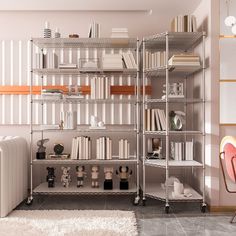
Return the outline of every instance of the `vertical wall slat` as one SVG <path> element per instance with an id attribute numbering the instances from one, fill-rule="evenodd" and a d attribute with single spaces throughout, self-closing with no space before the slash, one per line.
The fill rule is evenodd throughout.
<path id="1" fill-rule="evenodd" d="M 2 41 L 2 56 L 1 54 L 2 58 L 1 56 L 2 60 L 2 84 L 4 87 L 5 83 L 5 41 Z M 5 95 L 2 95 L 2 102 L 1 109 L 2 111 L 1 110 L 2 118 L 2 124 L 5 124 Z"/>

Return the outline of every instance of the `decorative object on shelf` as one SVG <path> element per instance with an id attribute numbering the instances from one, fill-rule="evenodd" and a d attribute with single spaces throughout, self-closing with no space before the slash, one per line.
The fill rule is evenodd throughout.
<path id="1" fill-rule="evenodd" d="M 64 148 L 63 144 L 54 144 L 54 154 L 49 154 L 47 158 L 50 159 L 64 160 L 69 158 L 70 156 L 70 154 L 63 153 L 64 149 Z"/>
<path id="2" fill-rule="evenodd" d="M 174 182 L 174 191 L 172 193 L 173 198 L 184 198 L 184 197 L 188 198 L 192 197 L 191 189 L 187 188 L 184 188 L 184 185 L 182 183 L 175 181 Z"/>
<path id="3" fill-rule="evenodd" d="M 105 180 L 104 183 L 104 190 L 112 190 L 113 188 L 113 182 L 112 178 L 114 169 L 112 168 L 114 167 L 104 167 Z"/>
<path id="4" fill-rule="evenodd" d="M 89 33 L 88 37 L 91 38 L 100 38 L 100 24 L 96 23 L 97 22 L 93 22 L 90 24 Z"/>
<path id="5" fill-rule="evenodd" d="M 128 29 L 126 28 L 112 28 L 111 38 L 126 38 L 130 37 L 128 35 Z"/>
<path id="6" fill-rule="evenodd" d="M 169 112 L 170 122 L 170 124 L 171 130 L 180 131 L 183 129 L 183 125 L 185 124 L 185 113 L 181 111 L 173 111 L 173 110 Z"/>
<path id="7" fill-rule="evenodd" d="M 82 93 L 81 88 L 83 87 L 76 85 L 68 85 L 68 96 L 70 96 L 66 98 L 70 98 L 72 96 L 76 96 L 81 97 Z"/>
<path id="8" fill-rule="evenodd" d="M 111 160 L 112 158 L 112 140 L 108 137 L 101 137 L 96 140 L 96 159 L 101 160 Z"/>
<path id="9" fill-rule="evenodd" d="M 128 166 L 120 166 L 119 169 L 119 171 L 116 170 L 116 175 L 118 175 L 120 179 L 120 189 L 123 190 L 128 190 L 129 188 L 129 184 L 128 180 L 131 176 L 132 175 L 132 171 L 131 169 L 130 171 Z"/>
<path id="10" fill-rule="evenodd" d="M 77 34 L 71 34 L 70 33 L 69 38 L 79 38 L 79 35 Z"/>
<path id="11" fill-rule="evenodd" d="M 38 141 L 37 140 L 38 151 L 36 153 L 36 159 L 45 159 L 46 157 L 46 151 L 45 153 L 46 147 L 43 145 L 49 141 L 49 139 L 42 139 Z"/>
<path id="12" fill-rule="evenodd" d="M 45 23 L 44 34 L 44 38 L 51 38 L 51 31 L 49 22 L 46 21 Z"/>
<path id="13" fill-rule="evenodd" d="M 42 99 L 53 100 L 62 99 L 63 97 L 63 91 L 58 89 L 42 89 L 41 94 Z"/>
<path id="14" fill-rule="evenodd" d="M 46 181 L 48 182 L 48 187 L 50 188 L 55 187 L 55 177 L 56 179 L 55 174 L 55 168 L 53 167 L 47 167 L 48 174 L 47 175 Z"/>
<path id="15" fill-rule="evenodd" d="M 231 15 L 230 16 L 229 9 L 230 6 L 231 0 L 226 0 L 227 12 L 227 16 L 224 21 L 225 25 L 229 27 L 232 27 L 231 30 L 234 35 L 236 34 L 236 17 Z"/>
<path id="16" fill-rule="evenodd" d="M 182 83 L 170 83 L 169 86 L 169 93 L 168 98 L 184 98 L 184 84 Z M 163 93 L 165 94 L 162 97 L 162 99 L 165 99 L 166 97 L 166 93 L 165 95 L 166 91 L 166 86 L 164 83 L 163 87 L 164 87 Z"/>
<path id="17" fill-rule="evenodd" d="M 99 121 L 98 117 L 93 115 L 91 115 L 90 120 L 90 127 L 88 128 L 93 129 L 104 129 L 106 128 L 105 125 L 103 121 Z"/>
<path id="18" fill-rule="evenodd" d="M 56 28 L 55 33 L 55 38 L 61 38 L 61 35 L 59 31 L 59 28 Z"/>
<path id="19" fill-rule="evenodd" d="M 70 129 L 72 130 L 77 128 L 77 111 L 69 111 L 63 112 L 65 111 L 61 112 L 60 113 L 60 121 L 63 122 L 63 129 L 67 129 L 70 130 Z"/>
<path id="20" fill-rule="evenodd" d="M 72 143 L 71 158 L 73 160 L 78 160 L 76 159 L 83 160 L 87 160 L 91 159 L 91 142 L 90 137 L 86 136 L 78 136 L 80 137 L 75 137 L 72 139 Z"/>
<path id="21" fill-rule="evenodd" d="M 99 167 L 97 166 L 92 166 L 91 169 L 91 184 L 92 188 L 98 188 L 99 186 L 99 181 L 98 183 L 99 175 Z"/>
<path id="22" fill-rule="evenodd" d="M 195 32 L 197 31 L 197 27 L 196 18 L 194 15 L 177 15 L 171 22 L 171 31 L 174 32 Z"/>
<path id="23" fill-rule="evenodd" d="M 162 159 L 162 142 L 161 138 L 149 138 L 147 144 L 148 145 L 147 150 L 148 153 L 147 158 L 150 159 Z"/>
<path id="24" fill-rule="evenodd" d="M 130 149 L 130 144 L 127 139 L 120 139 L 119 142 L 119 159 L 129 159 Z"/>
<path id="25" fill-rule="evenodd" d="M 71 181 L 71 176 L 69 172 L 71 168 L 69 167 L 61 167 L 62 171 L 61 181 L 63 186 L 63 187 L 68 188 Z"/>
<path id="26" fill-rule="evenodd" d="M 85 166 L 83 166 L 79 165 L 81 166 L 76 166 L 77 183 L 77 187 L 83 187 L 84 183 L 84 178 L 86 177 Z"/>
<path id="27" fill-rule="evenodd" d="M 174 182 L 179 182 L 180 183 L 179 179 L 174 176 L 171 176 L 167 179 L 166 179 L 165 183 L 163 183 L 161 184 L 162 188 L 163 188 L 167 187 L 165 186 L 172 187 L 174 186 Z"/>

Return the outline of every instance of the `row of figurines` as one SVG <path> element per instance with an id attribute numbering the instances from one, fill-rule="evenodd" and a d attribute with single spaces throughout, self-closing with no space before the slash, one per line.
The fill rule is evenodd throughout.
<path id="1" fill-rule="evenodd" d="M 116 174 L 120 179 L 120 189 L 129 189 L 129 185 L 128 180 L 132 174 L 132 170 L 131 169 L 130 171 L 128 166 L 121 166 L 120 165 L 119 170 L 116 170 Z M 104 167 L 104 189 L 107 190 L 113 189 L 113 180 L 112 180 L 114 169 L 113 167 Z M 77 178 L 77 187 L 83 187 L 84 183 L 84 180 L 87 176 L 87 172 L 85 170 L 85 166 L 81 165 L 75 167 L 76 174 Z M 70 173 L 71 167 L 61 167 L 62 170 L 61 181 L 63 187 L 68 188 L 72 179 Z M 99 186 L 99 166 L 95 165 L 91 167 L 91 187 L 96 188 L 100 187 Z M 55 168 L 53 167 L 47 167 L 48 174 L 46 179 L 47 179 L 49 189 L 50 188 L 55 187 Z"/>

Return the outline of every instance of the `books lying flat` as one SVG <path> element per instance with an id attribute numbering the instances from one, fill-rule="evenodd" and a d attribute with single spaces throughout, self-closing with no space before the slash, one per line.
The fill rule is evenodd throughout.
<path id="1" fill-rule="evenodd" d="M 60 129 L 59 125 L 47 125 L 45 124 L 40 126 L 41 130 L 49 130 Z"/>
<path id="2" fill-rule="evenodd" d="M 80 136 L 78 137 L 74 137 L 72 140 L 71 158 L 73 160 L 78 160 L 76 159 L 83 160 L 87 160 L 91 159 L 91 142 L 90 137 L 86 136 Z"/>
<path id="3" fill-rule="evenodd" d="M 170 58 L 168 62 L 170 64 L 168 65 L 175 66 L 200 66 L 200 57 L 197 55 L 190 55 L 180 54 L 178 55 L 174 55 Z"/>
<path id="4" fill-rule="evenodd" d="M 111 38 L 128 38 L 128 29 L 126 28 L 112 28 L 112 31 Z"/>
<path id="5" fill-rule="evenodd" d="M 108 137 L 101 137 L 96 140 L 96 159 L 103 160 L 111 160 L 112 158 L 112 140 Z"/>
<path id="6" fill-rule="evenodd" d="M 62 63 L 60 64 L 59 65 L 59 69 L 76 69 L 77 68 L 77 64 L 70 63 L 66 64 L 68 63 Z"/>
<path id="7" fill-rule="evenodd" d="M 129 159 L 130 148 L 130 144 L 127 139 L 122 139 L 120 140 L 119 141 L 119 159 Z"/>
<path id="8" fill-rule="evenodd" d="M 145 112 L 145 130 L 148 131 L 162 131 L 166 130 L 166 118 L 164 110 L 158 109 L 146 109 Z"/>
<path id="9" fill-rule="evenodd" d="M 122 56 L 121 54 L 104 54 L 102 58 L 102 63 L 103 69 L 123 69 L 123 65 Z"/>

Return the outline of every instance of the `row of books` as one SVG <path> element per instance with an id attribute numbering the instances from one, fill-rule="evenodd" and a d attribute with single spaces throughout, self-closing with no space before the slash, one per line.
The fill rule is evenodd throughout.
<path id="1" fill-rule="evenodd" d="M 60 112 L 60 121 L 63 126 L 63 129 L 76 129 L 77 127 L 77 111 L 68 111 L 64 112 Z"/>
<path id="2" fill-rule="evenodd" d="M 145 130 L 148 131 L 161 131 L 166 130 L 166 118 L 164 110 L 158 109 L 146 109 L 145 112 Z"/>
<path id="3" fill-rule="evenodd" d="M 152 69 L 165 66 L 166 64 L 166 52 L 164 51 L 159 51 L 151 53 L 152 52 L 146 51 L 145 54 L 145 69 Z"/>
<path id="4" fill-rule="evenodd" d="M 122 139 L 120 140 L 119 141 L 119 159 L 129 159 L 130 148 L 130 144 L 127 139 Z"/>
<path id="5" fill-rule="evenodd" d="M 87 160 L 91 159 L 91 142 L 90 137 L 86 136 L 81 136 L 77 137 L 74 137 L 72 140 L 72 146 L 71 155 L 71 159 L 75 160 L 79 159 L 80 160 Z"/>
<path id="6" fill-rule="evenodd" d="M 46 99 L 50 100 L 53 99 L 51 100 L 62 99 L 63 97 L 63 91 L 58 89 L 42 89 L 41 94 L 42 99 Z"/>
<path id="7" fill-rule="evenodd" d="M 77 68 L 77 64 L 73 63 L 60 63 L 58 66 L 59 69 L 76 69 Z"/>
<path id="8" fill-rule="evenodd" d="M 45 53 L 35 53 L 35 63 L 34 68 L 39 69 L 53 69 L 58 68 L 58 55 L 54 52 L 47 52 Z"/>
<path id="9" fill-rule="evenodd" d="M 112 28 L 112 31 L 111 38 L 128 38 L 128 29 L 126 28 Z"/>
<path id="10" fill-rule="evenodd" d="M 137 65 L 134 58 L 133 53 L 129 52 L 125 53 L 122 53 L 122 57 L 126 68 L 129 69 L 136 69 L 137 67 Z"/>
<path id="11" fill-rule="evenodd" d="M 173 158 L 175 160 L 180 161 L 184 160 L 188 161 L 189 160 L 193 160 L 193 139 L 192 141 L 182 142 L 171 142 L 170 145 L 170 152 L 171 158 Z"/>
<path id="12" fill-rule="evenodd" d="M 182 66 L 180 65 L 185 66 L 200 66 L 200 57 L 198 55 L 190 54 L 177 54 L 179 55 L 174 55 L 169 59 L 168 64 L 172 66 L 179 66 L 177 65 Z"/>
<path id="13" fill-rule="evenodd" d="M 174 32 L 195 32 L 197 31 L 197 27 L 196 18 L 194 15 L 177 15 L 171 22 L 171 31 Z"/>
<path id="14" fill-rule="evenodd" d="M 101 137 L 96 140 L 96 159 L 105 160 L 111 160 L 112 158 L 112 140 L 108 137 Z"/>
<path id="15" fill-rule="evenodd" d="M 108 77 L 94 77 L 92 78 L 91 79 L 91 99 L 106 99 L 110 98 L 110 81 Z"/>
<path id="16" fill-rule="evenodd" d="M 100 24 L 95 22 L 91 23 L 93 24 L 90 24 L 89 30 L 89 34 L 88 37 L 91 38 L 99 38 L 100 36 Z"/>

